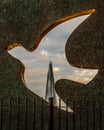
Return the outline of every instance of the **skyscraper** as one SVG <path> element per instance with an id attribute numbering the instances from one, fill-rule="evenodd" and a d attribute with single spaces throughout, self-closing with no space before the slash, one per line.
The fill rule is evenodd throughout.
<path id="1" fill-rule="evenodd" d="M 46 88 L 45 97 L 46 100 L 49 101 L 49 98 L 53 98 L 53 102 L 55 106 L 56 104 L 56 97 L 55 90 L 54 77 L 53 71 L 52 60 L 51 62 L 50 60 L 49 65 L 47 76 Z"/>

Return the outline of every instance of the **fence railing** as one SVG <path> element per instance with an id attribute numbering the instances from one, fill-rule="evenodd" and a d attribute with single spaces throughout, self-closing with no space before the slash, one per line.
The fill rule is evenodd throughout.
<path id="1" fill-rule="evenodd" d="M 60 98 L 59 101 L 58 106 L 54 106 L 53 102 L 53 98 L 50 98 L 49 100 L 49 104 L 42 99 L 29 98 L 25 97 L 0 97 L 0 130 L 104 130 L 104 101 L 90 101 L 74 100 L 71 104 L 67 98 L 67 104 L 63 106 L 62 104 L 62 100 Z M 69 110 L 69 106 L 73 111 L 73 112 Z"/>

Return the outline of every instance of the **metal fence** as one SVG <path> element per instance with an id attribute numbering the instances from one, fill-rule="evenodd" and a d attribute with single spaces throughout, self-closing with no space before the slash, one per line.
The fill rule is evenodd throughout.
<path id="1" fill-rule="evenodd" d="M 104 130 L 104 110 L 103 106 L 104 102 L 102 101 L 89 101 L 75 100 L 69 105 L 69 101 L 67 98 L 67 103 L 64 107 L 62 104 L 62 102 L 60 98 L 59 101 L 58 106 L 54 106 L 52 97 L 49 100 L 49 104 L 47 104 L 42 98 L 41 100 L 32 98 L 32 100 L 26 97 L 0 97 L 0 130 Z M 69 110 L 69 106 L 70 106 L 73 111 L 74 112 L 70 112 Z"/>
<path id="2" fill-rule="evenodd" d="M 71 104 L 67 98 L 66 105 L 67 106 L 62 106 L 61 103 L 61 99 L 59 99 L 59 109 L 64 108 L 65 112 L 66 111 L 65 130 L 104 130 L 104 101 L 100 100 L 99 101 L 95 100 L 92 101 L 88 100 L 73 100 L 73 101 Z M 72 115 L 71 117 L 69 114 L 70 110 L 69 109 L 69 105 L 72 110 L 73 110 Z M 59 123 L 60 121 L 59 125 L 61 125 L 61 112 L 60 110 Z M 59 126 L 59 130 L 61 130 L 61 126 Z"/>

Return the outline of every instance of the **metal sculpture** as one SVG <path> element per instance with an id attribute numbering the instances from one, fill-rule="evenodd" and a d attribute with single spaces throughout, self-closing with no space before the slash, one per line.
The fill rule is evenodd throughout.
<path id="1" fill-rule="evenodd" d="M 103 45 L 104 25 L 103 23 L 104 19 L 103 14 L 104 4 L 103 0 L 87 0 L 89 1 L 83 0 L 84 1 L 76 0 L 38 0 L 17 0 L 0 0 L 0 95 L 13 96 L 28 96 L 31 103 L 31 97 L 36 97 L 37 102 L 42 99 L 36 95 L 26 88 L 26 86 L 23 75 L 24 73 L 24 67 L 20 61 L 14 58 L 8 54 L 7 50 L 11 49 L 14 47 L 19 45 L 24 47 L 29 51 L 35 50 L 46 33 L 54 27 L 63 22 L 69 19 L 86 14 L 93 14 L 76 30 L 68 41 L 66 47 L 66 55 L 69 62 L 75 66 L 79 67 L 90 68 L 97 68 L 101 69 L 100 72 L 102 72 L 100 76 L 99 75 L 100 79 L 97 86 L 98 91 L 102 92 L 102 94 L 97 94 L 103 96 L 103 88 L 100 91 L 100 83 L 103 83 L 103 70 L 104 44 Z M 60 81 L 57 81 L 56 85 L 56 89 L 59 95 L 64 101 L 64 96 L 66 92 L 61 95 L 62 92 L 60 88 L 62 87 L 63 81 L 61 79 L 62 83 L 59 88 Z M 69 86 L 68 92 L 70 89 L 70 82 L 73 81 L 68 80 L 68 82 L 65 81 L 64 87 Z M 5 122 L 4 129 L 8 128 L 8 122 Z M 96 86 L 96 82 L 97 81 L 93 80 L 93 85 L 90 86 Z M 79 89 L 77 86 L 75 93 L 78 93 Z M 47 129 L 47 122 L 44 126 L 44 129 Z M 45 109 L 47 105 L 46 102 L 44 102 Z M 72 89 L 74 89 L 75 82 L 73 82 L 73 87 Z M 36 129 L 40 129 L 38 124 Z M 49 120 L 44 117 L 46 122 Z M 80 41 L 80 46 L 77 42 Z M 70 100 L 73 100 L 72 95 Z M 94 98 L 96 94 L 94 92 Z M 47 110 L 45 114 L 47 116 Z M 68 46 L 71 42 L 70 47 Z M 91 89 L 91 91 L 95 89 Z M 57 116 L 56 114 L 56 118 L 58 118 Z M 57 130 L 57 124 L 56 127 Z"/>

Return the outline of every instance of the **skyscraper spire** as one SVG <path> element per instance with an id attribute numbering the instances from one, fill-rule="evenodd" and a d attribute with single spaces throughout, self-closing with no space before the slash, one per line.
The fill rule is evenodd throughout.
<path id="1" fill-rule="evenodd" d="M 53 98 L 53 102 L 55 106 L 56 104 L 56 97 L 55 90 L 54 77 L 53 73 L 52 60 L 51 62 L 50 60 L 49 65 L 47 76 L 46 88 L 45 97 L 45 98 L 48 102 L 49 98 Z"/>

